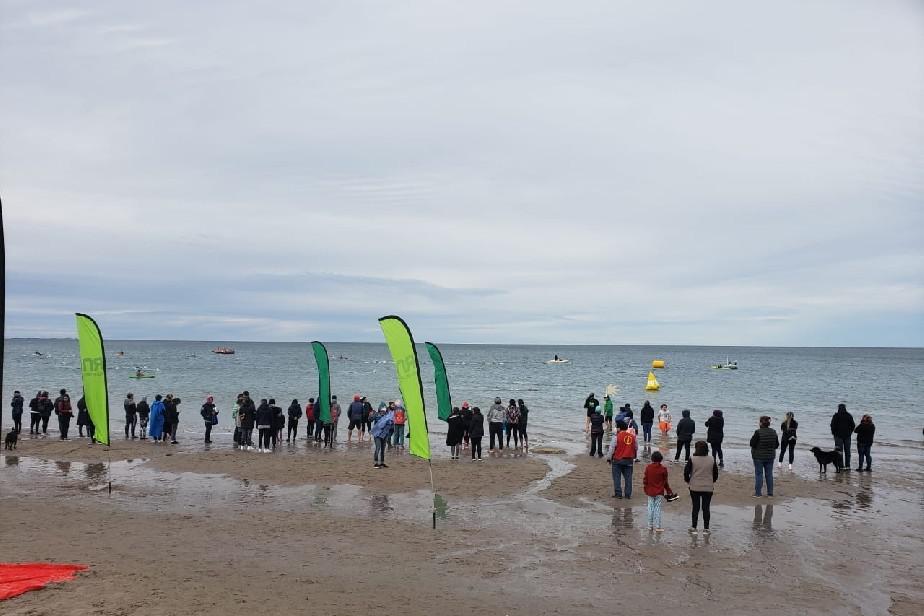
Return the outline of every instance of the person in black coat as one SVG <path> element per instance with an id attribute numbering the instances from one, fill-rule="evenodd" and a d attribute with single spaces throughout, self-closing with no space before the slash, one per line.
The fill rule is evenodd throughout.
<path id="1" fill-rule="evenodd" d="M 856 426 L 854 419 L 847 409 L 845 403 L 838 404 L 837 412 L 833 415 L 830 423 L 831 433 L 834 438 L 835 448 L 843 452 L 844 458 L 844 470 L 850 470 L 851 450 L 851 441 L 854 430 Z"/>
<path id="2" fill-rule="evenodd" d="M 715 409 L 711 417 L 705 421 L 705 425 L 707 429 L 707 441 L 711 446 L 714 461 L 717 461 L 720 468 L 724 466 L 722 447 L 722 443 L 724 439 L 724 419 L 722 410 Z"/>
<path id="3" fill-rule="evenodd" d="M 646 443 L 650 443 L 652 439 L 652 428 L 654 421 L 655 412 L 649 401 L 646 400 L 640 411 L 640 422 L 643 432 L 643 441 Z"/>
<path id="4" fill-rule="evenodd" d="M 255 414 L 258 433 L 258 450 L 261 452 L 269 452 L 272 439 L 274 413 L 266 399 L 261 399 L 260 405 L 257 408 Z"/>
<path id="5" fill-rule="evenodd" d="M 294 442 L 297 436 L 297 430 L 298 422 L 302 414 L 301 407 L 297 399 L 293 399 L 288 409 L 287 440 L 287 442 Z"/>
<path id="6" fill-rule="evenodd" d="M 781 469 L 785 452 L 789 449 L 789 470 L 792 470 L 798 425 L 798 423 L 794 418 L 794 412 L 787 412 L 785 418 L 781 424 L 780 439 L 781 445 L 777 467 Z"/>
<path id="7" fill-rule="evenodd" d="M 690 460 L 690 447 L 695 431 L 695 423 L 690 417 L 690 411 L 685 408 L 682 412 L 682 418 L 678 423 L 676 428 L 677 442 L 675 457 L 675 461 L 679 461 L 681 449 L 685 449 L 685 461 Z"/>
<path id="8" fill-rule="evenodd" d="M 252 449 L 252 436 L 256 423 L 256 409 L 252 399 L 251 399 L 248 391 L 243 392 L 241 405 L 238 411 L 238 415 L 240 419 L 241 427 L 240 446 L 249 450 Z"/>
<path id="9" fill-rule="evenodd" d="M 447 419 L 447 430 L 446 445 L 450 447 L 451 459 L 455 460 L 459 459 L 465 428 L 459 407 L 454 407 L 450 415 Z"/>
<path id="10" fill-rule="evenodd" d="M 275 449 L 279 441 L 281 441 L 281 436 L 282 432 L 285 427 L 285 416 L 281 408 L 276 405 L 275 399 L 270 399 L 269 403 L 272 413 L 273 419 L 271 437 L 272 448 Z"/>
<path id="11" fill-rule="evenodd" d="M 178 427 L 179 415 L 178 407 L 181 402 L 179 398 L 174 397 L 172 394 L 168 394 L 164 400 L 164 434 L 163 439 L 164 441 L 169 433 L 171 440 L 171 444 L 177 444 L 176 436 Z"/>
<path id="12" fill-rule="evenodd" d="M 871 472 L 871 457 L 870 453 L 874 438 L 875 430 L 875 426 L 870 415 L 863 415 L 860 423 L 855 429 L 858 454 L 859 459 L 857 471 L 863 471 L 863 463 L 865 458 L 866 464 L 865 472 Z"/>
<path id="13" fill-rule="evenodd" d="M 481 412 L 480 408 L 476 406 L 472 411 L 472 416 L 469 425 L 469 436 L 471 444 L 471 455 L 473 460 L 482 460 L 481 451 L 482 451 L 481 444 L 484 433 L 484 417 Z"/>

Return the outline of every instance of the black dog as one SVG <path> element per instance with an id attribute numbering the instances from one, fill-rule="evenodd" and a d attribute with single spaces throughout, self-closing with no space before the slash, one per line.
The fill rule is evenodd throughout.
<path id="1" fill-rule="evenodd" d="M 835 466 L 836 472 L 841 472 L 843 469 L 843 463 L 842 452 L 836 449 L 831 451 L 827 451 L 823 450 L 818 447 L 813 447 L 811 450 L 819 464 L 820 473 L 826 473 L 828 463 Z"/>
<path id="2" fill-rule="evenodd" d="M 17 445 L 18 438 L 18 434 L 15 430 L 11 430 L 6 436 L 4 440 L 5 450 L 11 450 L 16 449 Z"/>

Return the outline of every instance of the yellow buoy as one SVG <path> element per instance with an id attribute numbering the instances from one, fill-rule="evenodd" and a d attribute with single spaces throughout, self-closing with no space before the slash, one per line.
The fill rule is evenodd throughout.
<path id="1" fill-rule="evenodd" d="M 654 361 L 653 359 L 651 366 L 653 369 L 660 368 L 665 368 L 665 361 L 663 360 L 655 359 Z"/>
<path id="2" fill-rule="evenodd" d="M 646 391 L 657 391 L 660 389 L 660 385 L 655 377 L 653 372 L 649 371 L 648 376 L 646 387 L 645 386 Z"/>

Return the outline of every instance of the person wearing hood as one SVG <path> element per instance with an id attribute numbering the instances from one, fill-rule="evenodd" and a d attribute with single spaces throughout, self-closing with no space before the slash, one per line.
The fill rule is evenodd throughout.
<path id="1" fill-rule="evenodd" d="M 834 437 L 835 449 L 842 451 L 844 458 L 844 470 L 850 470 L 851 458 L 851 440 L 856 426 L 853 416 L 847 411 L 846 404 L 842 403 L 838 405 L 837 411 L 832 417 L 830 424 L 831 433 Z"/>
<path id="2" fill-rule="evenodd" d="M 273 422 L 271 434 L 272 449 L 276 449 L 277 444 L 281 442 L 281 436 L 282 432 L 285 428 L 285 415 L 282 409 L 277 404 L 275 399 L 270 399 L 269 402 L 273 415 Z"/>
<path id="3" fill-rule="evenodd" d="M 589 432 L 590 428 L 590 419 L 600 404 L 599 400 L 595 398 L 595 395 L 592 391 L 585 400 L 584 407 L 586 411 L 585 424 L 584 432 Z M 490 417 L 490 410 L 489 412 L 489 419 Z"/>
<path id="4" fill-rule="evenodd" d="M 470 425 L 473 412 L 468 402 L 464 401 L 461 406 L 460 413 L 462 417 L 462 422 L 464 430 L 463 435 L 463 446 L 467 449 L 470 445 Z"/>
<path id="5" fill-rule="evenodd" d="M 123 403 L 123 407 L 125 412 L 125 426 L 124 430 L 126 439 L 131 438 L 133 441 L 136 437 L 135 433 L 137 422 L 137 406 L 132 393 L 128 393 Z"/>
<path id="6" fill-rule="evenodd" d="M 875 426 L 870 415 L 866 414 L 861 417 L 860 424 L 856 426 L 855 430 L 859 462 L 856 470 L 859 472 L 863 471 L 863 462 L 866 462 L 865 472 L 871 472 L 871 447 L 873 443 L 875 431 Z"/>
<path id="7" fill-rule="evenodd" d="M 651 443 L 652 439 L 652 428 L 654 421 L 655 412 L 649 401 L 647 399 L 640 411 L 640 421 L 643 433 L 643 441 L 646 443 Z"/>
<path id="8" fill-rule="evenodd" d="M 359 434 L 363 420 L 364 406 L 361 400 L 361 397 L 358 393 L 353 395 L 353 400 L 348 408 L 348 436 L 347 443 L 351 442 L 354 428 Z"/>
<path id="9" fill-rule="evenodd" d="M 85 426 L 87 432 L 86 436 L 90 438 L 94 443 L 95 427 L 89 415 L 88 408 L 86 402 L 85 396 L 81 396 L 77 403 L 78 414 L 77 417 L 77 423 L 80 437 L 84 437 L 83 430 Z"/>
<path id="10" fill-rule="evenodd" d="M 504 447 L 503 440 L 503 427 L 506 416 L 506 409 L 502 404 L 501 397 L 496 397 L 493 404 L 489 409 L 487 416 L 487 420 L 489 425 L 489 451 L 493 452 L 495 448 L 495 435 L 497 438 L 499 447 L 502 452 Z"/>
<path id="11" fill-rule="evenodd" d="M 248 391 L 244 391 L 242 395 L 242 402 L 238 413 L 241 431 L 240 438 L 240 449 L 249 451 L 253 449 L 252 435 L 256 424 L 256 407 Z"/>
<path id="12" fill-rule="evenodd" d="M 316 403 L 314 398 L 309 398 L 309 402 L 307 403 L 305 408 L 306 428 L 306 437 L 309 442 L 313 441 L 318 442 L 320 439 L 320 431 L 317 429 L 320 422 L 317 421 L 317 414 L 319 410 L 319 405 Z"/>
<path id="13" fill-rule="evenodd" d="M 717 462 L 719 468 L 724 468 L 724 463 L 722 445 L 724 438 L 724 418 L 721 410 L 715 409 L 712 416 L 706 420 L 705 425 L 707 429 L 707 442 L 711 447 L 713 460 Z"/>
<path id="14" fill-rule="evenodd" d="M 788 466 L 789 470 L 793 469 L 794 454 L 797 434 L 798 423 L 794 418 L 794 412 L 787 412 L 784 419 L 781 423 L 780 439 L 781 445 L 777 467 L 782 469 L 782 463 L 788 447 L 789 453 L 789 462 Z"/>
<path id="15" fill-rule="evenodd" d="M 208 444 L 212 443 L 210 436 L 213 425 L 217 424 L 218 418 L 218 411 L 214 402 L 213 396 L 209 395 L 201 407 L 200 414 L 204 422 L 205 432 L 204 443 Z"/>
<path id="16" fill-rule="evenodd" d="M 380 405 L 378 411 L 374 414 L 373 419 L 372 435 L 374 440 L 374 468 L 378 469 L 383 468 L 387 468 L 384 458 L 386 447 L 386 439 L 393 429 L 395 412 L 389 409 L 385 406 Z"/>
<path id="17" fill-rule="evenodd" d="M 13 429 L 17 434 L 21 433 L 22 418 L 25 401 L 19 390 L 15 390 L 11 402 L 12 415 L 13 425 Z"/>
<path id="18" fill-rule="evenodd" d="M 463 419 L 459 408 L 454 406 L 450 415 L 447 419 L 447 430 L 446 445 L 450 447 L 451 459 L 458 460 L 461 452 L 461 447 L 464 431 Z"/>
<path id="19" fill-rule="evenodd" d="M 162 396 L 157 394 L 150 408 L 150 413 L 149 434 L 154 441 L 158 442 L 162 440 L 164 429 L 164 420 L 165 406 L 162 400 Z"/>
<path id="20" fill-rule="evenodd" d="M 775 430 L 770 427 L 771 419 L 768 415 L 759 418 L 759 428 L 755 431 L 750 440 L 750 444 L 755 475 L 755 485 L 754 498 L 761 497 L 762 486 L 765 479 L 768 498 L 773 496 L 773 464 L 776 450 L 780 445 L 778 436 Z"/>
<path id="21" fill-rule="evenodd" d="M 169 434 L 171 444 L 178 444 L 176 438 L 179 420 L 179 412 L 178 407 L 181 403 L 181 399 L 172 395 L 174 394 L 168 394 L 164 400 L 164 442 Z"/>
<path id="22" fill-rule="evenodd" d="M 258 432 L 258 452 L 262 453 L 264 452 L 269 453 L 271 449 L 273 427 L 274 413 L 267 399 L 261 399 L 260 403 L 256 410 L 256 425 Z"/>
<path id="23" fill-rule="evenodd" d="M 525 453 L 528 449 L 528 444 L 527 427 L 529 410 L 522 398 L 518 399 L 517 402 L 520 414 L 518 426 L 518 430 L 520 438 L 520 443 Z"/>
<path id="24" fill-rule="evenodd" d="M 297 399 L 293 399 L 287 411 L 288 418 L 287 429 L 287 443 L 296 441 L 297 436 L 297 426 L 302 414 L 301 406 Z"/>
<path id="25" fill-rule="evenodd" d="M 54 402 L 54 411 L 58 417 L 60 438 L 62 440 L 68 440 L 68 433 L 71 419 L 73 415 L 70 398 L 65 389 L 60 389 L 59 396 Z"/>
<path id="26" fill-rule="evenodd" d="M 392 430 L 393 434 L 386 436 L 386 444 L 391 440 L 393 440 L 394 447 L 404 449 L 405 447 L 405 435 L 407 416 L 406 410 L 400 402 L 388 406 L 393 414 L 393 425 Z"/>
<path id="27" fill-rule="evenodd" d="M 612 400 L 607 393 L 604 397 L 604 402 L 603 406 L 604 408 L 603 415 L 606 425 L 606 432 L 612 432 L 613 420 L 613 413 L 614 405 Z"/>
<path id="28" fill-rule="evenodd" d="M 604 454 L 602 447 L 602 441 L 604 433 L 605 423 L 605 419 L 598 408 L 594 412 L 590 419 L 590 435 L 591 443 L 589 455 L 592 457 L 597 456 L 602 458 Z"/>
<path id="29" fill-rule="evenodd" d="M 690 447 L 695 431 L 695 423 L 690 417 L 690 411 L 685 408 L 682 412 L 682 418 L 678 423 L 676 428 L 677 442 L 675 457 L 675 463 L 680 457 L 681 449 L 685 449 L 685 455 L 684 460 L 689 462 L 690 456 Z"/>
<path id="30" fill-rule="evenodd" d="M 471 451 L 472 461 L 476 460 L 481 461 L 482 457 L 482 441 L 484 434 L 484 418 L 479 407 L 472 408 L 472 417 L 469 424 L 469 431 L 471 446 Z"/>
<path id="31" fill-rule="evenodd" d="M 145 395 L 138 404 L 137 402 L 136 409 L 140 433 L 140 440 L 147 440 L 147 429 L 150 412 L 150 408 Z"/>

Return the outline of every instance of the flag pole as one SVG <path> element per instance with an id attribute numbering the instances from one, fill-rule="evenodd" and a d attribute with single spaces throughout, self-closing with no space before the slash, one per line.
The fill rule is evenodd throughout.
<path id="1" fill-rule="evenodd" d="M 437 515 L 436 506 L 436 495 L 434 479 L 432 468 L 432 462 L 428 459 L 428 465 L 431 487 L 431 491 L 432 499 L 431 503 L 432 513 L 432 527 L 435 531 L 436 527 L 436 519 Z"/>

